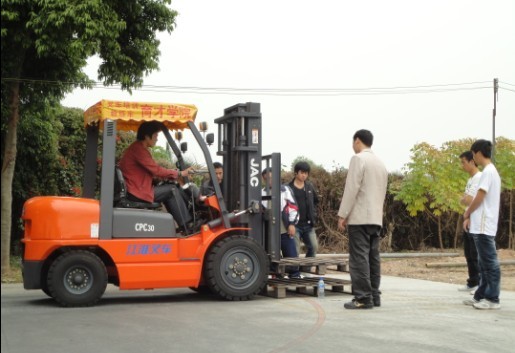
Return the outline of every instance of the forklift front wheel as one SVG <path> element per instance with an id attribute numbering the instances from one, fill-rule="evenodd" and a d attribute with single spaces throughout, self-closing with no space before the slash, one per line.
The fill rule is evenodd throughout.
<path id="1" fill-rule="evenodd" d="M 213 292 L 225 299 L 232 300 L 247 300 L 251 299 L 260 292 L 266 284 L 268 276 L 268 259 L 265 250 L 254 240 L 248 236 L 240 235 L 232 235 L 217 242 L 212 248 L 208 254 L 204 272 L 206 282 Z"/>

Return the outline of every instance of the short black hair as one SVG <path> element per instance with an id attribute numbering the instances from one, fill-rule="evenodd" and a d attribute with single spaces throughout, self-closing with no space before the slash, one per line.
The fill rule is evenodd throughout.
<path id="1" fill-rule="evenodd" d="M 353 141 L 355 141 L 358 137 L 360 141 L 368 147 L 371 147 L 373 143 L 373 135 L 370 131 L 365 129 L 361 129 L 356 132 L 353 137 Z"/>
<path id="2" fill-rule="evenodd" d="M 475 153 L 481 152 L 484 157 L 487 158 L 491 158 L 492 147 L 492 143 L 490 141 L 482 139 L 479 139 L 474 142 L 471 147 L 471 151 Z"/>
<path id="3" fill-rule="evenodd" d="M 464 152 L 460 154 L 459 158 L 462 159 L 460 158 L 465 158 L 466 160 L 470 162 L 472 159 L 473 161 L 473 155 L 471 151 L 469 149 L 468 151 L 464 151 Z"/>
<path id="4" fill-rule="evenodd" d="M 219 162 L 214 162 L 213 165 L 214 169 L 216 169 L 223 168 L 223 164 Z"/>
<path id="5" fill-rule="evenodd" d="M 164 126 L 163 124 L 157 121 L 149 121 L 147 122 L 143 122 L 139 127 L 137 133 L 137 140 L 144 141 L 146 136 L 152 137 L 153 134 L 162 130 Z"/>
<path id="6" fill-rule="evenodd" d="M 272 171 L 271 167 L 267 167 L 263 169 L 261 174 L 263 178 L 264 178 L 267 173 L 271 173 Z"/>
<path id="7" fill-rule="evenodd" d="M 307 162 L 303 161 L 300 161 L 296 163 L 294 167 L 294 172 L 295 174 L 301 171 L 308 173 L 310 172 L 310 166 Z"/>

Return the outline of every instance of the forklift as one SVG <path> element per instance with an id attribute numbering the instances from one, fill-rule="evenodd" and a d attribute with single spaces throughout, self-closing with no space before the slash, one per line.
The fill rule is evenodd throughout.
<path id="1" fill-rule="evenodd" d="M 159 204 L 134 202 L 127 199 L 123 176 L 117 168 L 115 157 L 117 136 L 120 131 L 136 131 L 143 121 L 161 121 L 166 142 L 175 156 L 179 171 L 188 168 L 183 158 L 184 146 L 170 132 L 190 132 L 202 151 L 206 167 L 211 180 L 217 180 L 208 146 L 214 142 L 214 134 L 203 135 L 195 123 L 197 107 L 185 104 L 129 102 L 102 100 L 85 111 L 84 122 L 87 133 L 82 197 L 38 196 L 25 201 L 22 217 L 24 226 L 22 267 L 24 288 L 28 290 L 39 289 L 63 307 L 92 306 L 100 300 L 109 283 L 126 290 L 188 287 L 197 291 L 207 291 L 227 300 L 238 301 L 249 300 L 262 292 L 266 287 L 269 274 L 274 272 L 280 257 L 280 173 L 272 173 L 272 186 L 262 195 L 261 169 L 266 168 L 281 171 L 281 157 L 278 152 L 263 157 L 260 103 L 238 104 L 225 109 L 223 116 L 214 120 L 218 129 L 217 155 L 222 157 L 224 172 L 223 187 L 213 182 L 214 193 L 204 200 L 204 220 L 199 229 L 179 229 L 171 214 L 162 210 Z M 261 203 L 265 197 L 269 206 L 265 211 Z M 185 180 L 186 189 L 190 180 Z"/>

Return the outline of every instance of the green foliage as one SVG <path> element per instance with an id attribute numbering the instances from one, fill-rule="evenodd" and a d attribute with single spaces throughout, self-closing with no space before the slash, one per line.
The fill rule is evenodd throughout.
<path id="1" fill-rule="evenodd" d="M 119 82 L 124 90 L 141 86 L 144 76 L 158 68 L 159 42 L 156 37 L 157 30 L 171 32 L 175 25 L 176 12 L 167 7 L 172 1 L 165 0 L 109 1 L 89 0 L 73 2 L 63 0 L 33 1 L 2 1 L 2 70 L 2 78 L 25 78 L 48 81 L 40 83 L 34 81 L 25 83 L 35 88 L 34 94 L 42 94 L 59 96 L 68 91 L 77 83 L 83 86 L 89 86 L 92 81 L 81 71 L 90 56 L 99 55 L 103 60 L 98 72 L 99 78 L 107 85 Z"/>
<path id="2" fill-rule="evenodd" d="M 84 166 L 86 142 L 86 134 L 83 123 L 83 111 L 79 109 L 68 108 L 64 108 L 59 111 L 57 116 L 62 125 L 62 129 L 59 135 L 58 173 L 59 194 L 71 196 L 80 196 L 82 193 L 82 187 Z"/>
<path id="3" fill-rule="evenodd" d="M 83 176 L 85 149 L 85 132 L 83 126 L 82 110 L 66 108 L 63 109 L 49 109 L 44 112 L 28 116 L 20 122 L 20 135 L 17 161 L 13 186 L 14 203 L 22 202 L 31 197 L 39 195 L 61 195 L 80 196 Z"/>
<path id="4" fill-rule="evenodd" d="M 511 190 L 515 189 L 515 140 L 511 140 L 503 137 L 496 138 L 495 161 L 495 165 L 500 175 L 502 184 L 502 188 L 506 190 Z"/>
<path id="5" fill-rule="evenodd" d="M 430 168 L 433 163 L 434 157 L 438 152 L 434 147 L 426 143 L 421 143 L 414 146 L 411 150 L 411 161 L 407 165 L 407 170 L 404 181 L 401 184 L 399 190 L 392 190 L 396 194 L 395 199 L 403 201 L 406 205 L 407 210 L 409 211 L 410 215 L 414 216 L 419 212 L 425 211 L 429 200 L 429 196 L 427 192 L 434 178 L 434 172 L 432 173 Z"/>
<path id="6" fill-rule="evenodd" d="M 459 158 L 460 154 L 469 149 L 473 139 L 445 142 L 440 149 L 425 143 L 416 144 L 411 150 L 411 160 L 406 167 L 405 178 L 401 183 L 390 187 L 390 191 L 395 194 L 395 199 L 403 202 L 410 214 L 414 216 L 419 212 L 431 212 L 434 216 L 439 216 L 446 212 L 463 212 L 463 207 L 459 201 L 469 176 L 462 170 Z"/>
<path id="7" fill-rule="evenodd" d="M 460 228 L 460 223 L 452 219 L 458 220 L 464 209 L 459 200 L 464 190 L 469 175 L 462 170 L 459 159 L 461 153 L 470 149 L 474 139 L 465 139 L 443 143 L 440 149 L 425 143 L 416 144 L 412 149 L 411 161 L 407 164 L 403 179 L 390 184 L 390 192 L 395 195 L 394 201 L 402 201 L 411 217 L 415 217 L 420 213 L 429 215 L 437 220 L 439 239 L 443 240 L 443 233 L 452 234 L 456 237 Z M 512 190 L 514 185 L 515 155 L 515 141 L 501 137 L 497 139 L 496 166 L 500 173 L 504 190 Z M 500 231 L 501 237 L 505 236 L 502 232 L 502 228 L 511 222 L 500 223 Z M 444 245 L 441 240 L 440 246 Z M 500 206 L 503 208 L 503 201 Z"/>
<path id="8" fill-rule="evenodd" d="M 58 154 L 58 138 L 61 132 L 62 126 L 61 122 L 57 119 L 55 110 L 47 109 L 39 112 L 26 113 L 27 118 L 22 120 L 19 127 L 19 144 L 17 160 L 13 182 L 13 203 L 39 195 L 56 194 L 58 191 L 58 183 L 57 179 L 53 177 L 57 172 L 58 168 L 58 161 L 56 157 Z"/>

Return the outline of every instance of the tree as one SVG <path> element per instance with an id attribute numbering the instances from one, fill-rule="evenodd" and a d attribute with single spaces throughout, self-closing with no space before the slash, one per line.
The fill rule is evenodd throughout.
<path id="1" fill-rule="evenodd" d="M 508 192 L 509 201 L 508 233 L 509 238 L 508 247 L 515 250 L 515 237 L 513 229 L 514 209 L 515 199 L 514 201 L 515 178 L 515 141 L 502 137 L 498 137 L 496 140 L 496 145 L 495 164 L 501 178 L 502 188 Z"/>
<path id="2" fill-rule="evenodd" d="M 421 143 L 413 146 L 411 160 L 407 165 L 407 170 L 402 181 L 391 190 L 395 195 L 395 199 L 403 202 L 411 216 L 416 216 L 418 212 L 423 212 L 437 222 L 440 247 L 444 248 L 443 231 L 448 228 L 454 223 L 454 247 L 456 247 L 458 235 L 462 229 L 462 222 L 461 218 L 464 208 L 458 201 L 464 190 L 465 184 L 469 176 L 461 170 L 459 159 L 461 153 L 470 149 L 474 139 L 462 139 L 462 140 L 446 142 L 439 149 L 426 143 Z M 513 209 L 513 198 L 515 159 L 515 142 L 500 136 L 496 142 L 497 147 L 496 160 L 496 166 L 501 177 L 503 189 L 510 191 L 509 231 L 510 246 L 513 246 L 513 233 L 512 229 Z M 441 221 L 445 220 L 444 226 Z M 442 217 L 445 213 L 446 217 Z"/>
<path id="3" fill-rule="evenodd" d="M 424 212 L 438 223 L 438 236 L 440 248 L 444 249 L 442 222 L 442 215 L 449 212 L 457 212 L 462 211 L 462 207 L 459 203 L 459 199 L 466 181 L 466 175 L 460 171 L 458 155 L 466 148 L 457 148 L 456 143 L 446 142 L 441 150 L 426 143 L 417 144 L 412 149 L 411 161 L 408 165 L 408 171 L 399 189 L 396 193 L 395 199 L 405 203 L 410 215 L 414 216 L 419 212 Z"/>
<path id="4" fill-rule="evenodd" d="M 12 184 L 17 154 L 17 134 L 19 121 L 25 117 L 23 113 L 37 102 L 55 106 L 65 94 L 77 86 L 88 87 L 92 82 L 82 71 L 89 57 L 97 55 L 103 60 L 98 71 L 98 78 L 108 85 L 119 83 L 122 89 L 130 91 L 142 85 L 144 76 L 158 68 L 159 48 L 160 41 L 156 38 L 156 31 L 172 32 L 175 25 L 176 12 L 167 7 L 172 0 L 88 0 L 80 1 L 50 0 L 44 1 L 2 0 L 1 17 L 1 65 L 2 157 L 1 192 L 1 270 L 3 275 L 9 268 L 12 203 Z"/>

